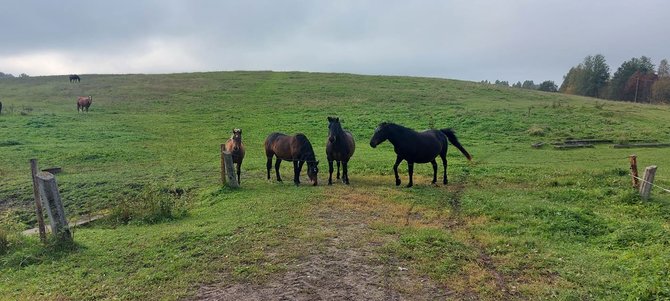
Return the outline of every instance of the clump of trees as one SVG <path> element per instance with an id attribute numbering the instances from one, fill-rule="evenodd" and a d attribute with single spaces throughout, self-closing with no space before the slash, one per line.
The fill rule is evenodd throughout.
<path id="1" fill-rule="evenodd" d="M 14 75 L 10 73 L 6 73 L 0 72 L 0 79 L 7 78 L 15 78 L 15 76 Z M 29 75 L 25 73 L 22 73 L 18 76 L 21 78 L 25 78 L 29 77 Z"/>
<path id="2" fill-rule="evenodd" d="M 662 60 L 656 71 L 650 58 L 643 56 L 626 61 L 610 76 L 610 70 L 603 55 L 598 54 L 593 56 L 589 55 L 580 64 L 571 68 L 565 76 L 559 91 L 563 93 L 625 101 L 642 102 L 665 102 L 670 101 L 670 68 L 666 59 Z"/>
<path id="3" fill-rule="evenodd" d="M 519 81 L 516 83 L 511 85 L 511 87 L 516 88 L 524 89 L 537 90 L 549 92 L 558 92 L 558 87 L 554 82 L 550 80 L 545 81 L 539 84 L 535 84 L 532 80 L 525 80 L 523 83 Z M 486 84 L 492 84 L 497 86 L 510 87 L 509 82 L 507 81 L 503 81 L 497 80 L 492 83 L 487 80 L 484 80 L 479 83 Z"/>

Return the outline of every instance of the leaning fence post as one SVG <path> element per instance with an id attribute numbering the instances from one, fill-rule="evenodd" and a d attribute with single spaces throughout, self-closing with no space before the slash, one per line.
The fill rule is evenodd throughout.
<path id="1" fill-rule="evenodd" d="M 634 154 L 633 154 L 629 156 L 630 160 L 630 167 L 632 180 L 633 186 L 635 189 L 639 189 L 640 187 L 638 179 L 639 177 L 638 172 L 636 158 L 638 157 Z"/>
<path id="2" fill-rule="evenodd" d="M 221 183 L 223 186 L 226 182 L 226 177 L 225 164 L 224 153 L 226 150 L 225 144 L 221 144 L 220 146 L 221 164 Z"/>
<path id="3" fill-rule="evenodd" d="M 42 205 L 41 203 L 39 191 L 37 179 L 37 174 L 38 170 L 37 159 L 30 159 L 32 179 L 34 198 L 36 210 L 37 220 L 40 239 L 42 243 L 46 242 L 46 232 L 44 223 Z"/>
<path id="4" fill-rule="evenodd" d="M 221 144 L 221 176 L 222 184 L 226 184 L 230 187 L 235 188 L 239 187 L 239 183 L 238 183 L 234 169 L 234 165 L 233 161 L 232 154 L 225 149 L 225 144 Z"/>
<path id="5" fill-rule="evenodd" d="M 39 172 L 36 176 L 39 188 L 40 196 L 42 203 L 46 209 L 50 222 L 51 232 L 61 241 L 71 241 L 72 239 L 71 233 L 66 219 L 65 212 L 63 207 L 56 180 L 53 174 L 46 172 Z"/>
<path id="6" fill-rule="evenodd" d="M 655 175 L 656 169 L 657 171 L 657 166 L 653 165 L 655 166 L 650 166 L 646 167 L 642 182 L 640 188 L 640 195 L 644 200 L 648 199 L 650 194 Z"/>

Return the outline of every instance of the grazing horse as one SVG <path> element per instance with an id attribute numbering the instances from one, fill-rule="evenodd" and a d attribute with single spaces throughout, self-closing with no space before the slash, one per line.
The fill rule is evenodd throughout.
<path id="1" fill-rule="evenodd" d="M 333 161 L 335 160 L 337 164 L 337 179 L 340 179 L 340 164 L 342 163 L 343 170 L 342 177 L 342 182 L 348 185 L 349 183 L 348 170 L 348 162 L 354 153 L 355 149 L 355 142 L 351 133 L 342 129 L 339 117 L 328 117 L 329 125 L 329 132 L 326 147 L 326 153 L 329 166 L 329 177 L 328 184 L 332 186 Z"/>
<path id="2" fill-rule="evenodd" d="M 74 74 L 69 76 L 69 80 L 71 83 L 77 81 L 75 82 L 80 82 L 80 77 L 78 75 Z"/>
<path id="3" fill-rule="evenodd" d="M 300 184 L 299 178 L 302 167 L 305 162 L 307 163 L 307 174 L 311 183 L 316 186 L 318 182 L 317 173 L 318 175 L 318 163 L 320 162 L 315 159 L 315 155 L 312 146 L 310 142 L 304 134 L 298 134 L 291 136 L 276 132 L 269 135 L 264 142 L 267 159 L 267 178 L 270 179 L 270 172 L 272 165 L 272 160 L 273 156 L 277 157 L 275 165 L 276 175 L 277 181 L 282 181 L 279 171 L 281 160 L 292 161 L 294 166 L 294 182 L 296 186 Z"/>
<path id="4" fill-rule="evenodd" d="M 413 186 L 413 169 L 414 163 L 431 163 L 433 168 L 434 173 L 432 183 L 435 184 L 437 180 L 437 164 L 435 159 L 438 155 L 441 157 L 444 169 L 443 178 L 443 184 L 447 184 L 447 164 L 446 155 L 449 142 L 459 149 L 468 160 L 472 159 L 471 155 L 464 149 L 458 141 L 454 133 L 451 129 L 429 130 L 422 132 L 418 132 L 400 125 L 384 122 L 377 127 L 370 142 L 370 146 L 374 148 L 381 143 L 388 139 L 393 146 L 397 157 L 393 167 L 396 180 L 396 186 L 400 185 L 401 181 L 398 172 L 398 166 L 405 159 L 408 164 L 409 182 L 407 187 Z"/>
<path id="5" fill-rule="evenodd" d="M 229 152 L 231 152 L 233 162 L 236 166 L 237 178 L 239 184 L 240 182 L 240 173 L 242 162 L 244 158 L 245 154 L 245 148 L 242 142 L 242 129 L 233 129 L 233 134 L 230 139 L 227 140 L 225 144 L 225 149 Z"/>
<path id="6" fill-rule="evenodd" d="M 0 115 L 2 112 L 2 102 L 0 102 Z"/>
<path id="7" fill-rule="evenodd" d="M 88 110 L 92 102 L 92 96 L 85 97 L 81 96 L 79 96 L 77 102 L 77 110 L 83 112 L 85 108 L 86 112 L 88 112 Z"/>

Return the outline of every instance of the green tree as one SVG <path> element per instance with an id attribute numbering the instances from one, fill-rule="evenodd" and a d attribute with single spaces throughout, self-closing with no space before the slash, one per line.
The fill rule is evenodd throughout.
<path id="1" fill-rule="evenodd" d="M 528 89 L 536 89 L 537 87 L 532 80 L 528 80 L 524 81 L 521 87 L 521 88 Z"/>
<path id="2" fill-rule="evenodd" d="M 562 93 L 577 95 L 582 95 L 582 83 L 584 82 L 585 72 L 581 64 L 571 68 L 565 76 L 563 82 L 558 90 Z"/>
<path id="3" fill-rule="evenodd" d="M 538 87 L 537 89 L 541 91 L 552 92 L 556 92 L 558 91 L 557 86 L 553 81 L 549 80 L 542 82 Z"/>
<path id="4" fill-rule="evenodd" d="M 663 77 L 656 81 L 652 86 L 652 101 L 659 103 L 670 103 L 670 77 Z"/>
<path id="5" fill-rule="evenodd" d="M 610 83 L 610 93 L 609 97 L 612 99 L 630 101 L 636 100 L 635 96 L 640 94 L 640 88 L 648 89 L 642 93 L 650 96 L 651 92 L 647 90 L 651 89 L 654 79 L 646 75 L 654 74 L 654 66 L 649 58 L 645 56 L 638 58 L 633 58 L 630 60 L 623 62 L 614 74 Z M 639 86 L 642 82 L 642 87 Z"/>
<path id="6" fill-rule="evenodd" d="M 659 78 L 665 78 L 670 77 L 670 67 L 668 64 L 668 63 L 667 59 L 664 59 L 660 61 L 657 74 Z"/>
<path id="7" fill-rule="evenodd" d="M 609 68 L 603 55 L 598 54 L 594 56 L 588 56 L 584 59 L 583 66 L 585 71 L 585 75 L 583 79 L 581 90 L 582 90 L 582 95 L 594 97 L 601 97 L 602 88 L 606 86 L 610 77 Z"/>

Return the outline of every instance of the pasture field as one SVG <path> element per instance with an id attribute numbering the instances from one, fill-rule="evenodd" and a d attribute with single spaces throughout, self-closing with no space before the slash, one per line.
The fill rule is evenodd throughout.
<path id="1" fill-rule="evenodd" d="M 670 188 L 670 149 L 615 149 L 606 144 L 587 149 L 555 150 L 550 145 L 535 150 L 530 144 L 572 138 L 645 139 L 670 142 L 670 107 L 622 103 L 443 79 L 288 72 L 215 72 L 160 75 L 82 75 L 81 83 L 69 83 L 67 76 L 0 79 L 0 219 L 9 242 L 0 253 L 0 299 L 81 300 L 122 299 L 167 300 L 261 295 L 299 299 L 464 299 L 653 300 L 670 298 L 670 194 L 654 188 L 650 201 L 641 201 L 630 186 L 628 155 L 637 153 L 640 170 L 649 165 L 658 165 L 656 184 Z M 41 167 L 61 166 L 65 172 L 56 175 L 67 212 L 73 217 L 116 210 L 152 184 L 166 191 L 183 190 L 188 209 L 187 215 L 157 223 L 100 221 L 74 230 L 75 246 L 40 246 L 38 239 L 14 234 L 35 225 L 28 159 L 38 158 Z M 388 141 L 373 150 L 368 143 L 375 127 L 384 120 L 419 129 L 451 127 L 474 159 L 470 163 L 452 146 L 449 150 L 449 185 L 431 186 L 431 164 L 415 165 L 415 187 L 407 189 L 407 163 L 399 167 L 403 185 L 395 188 L 392 167 L 396 155 Z M 292 185 L 292 164 L 282 164 L 283 184 L 266 180 L 263 140 L 272 131 L 307 134 L 320 161 L 319 187 Z M 344 128 L 352 132 L 358 145 L 349 169 L 351 184 L 327 186 L 325 151 L 327 116 L 340 116 Z M 242 189 L 233 190 L 219 187 L 219 145 L 230 137 L 232 128 L 241 128 L 247 150 L 242 172 Z M 76 96 L 94 96 L 88 114 L 76 112 Z"/>

